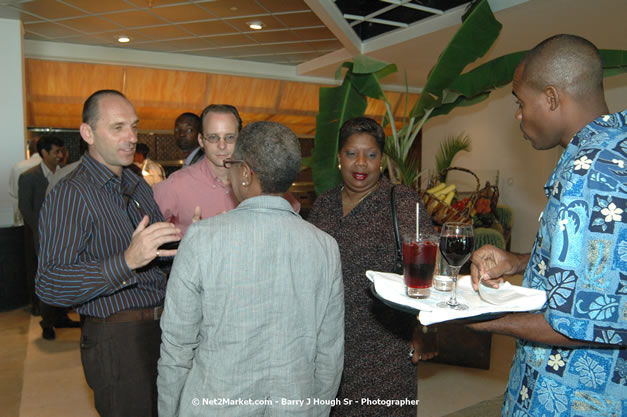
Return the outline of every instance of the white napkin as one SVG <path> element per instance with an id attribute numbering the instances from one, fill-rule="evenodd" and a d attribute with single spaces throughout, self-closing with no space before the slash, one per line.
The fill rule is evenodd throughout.
<path id="1" fill-rule="evenodd" d="M 432 288 L 430 297 L 423 299 L 417 299 L 411 298 L 406 295 L 403 277 L 397 274 L 372 271 L 367 271 L 366 275 L 370 281 L 374 282 L 375 290 L 379 296 L 391 302 L 413 308 L 420 311 L 418 318 L 421 324 L 426 325 L 491 313 L 533 311 L 540 310 L 546 302 L 546 291 L 538 290 L 512 285 L 508 283 L 501 284 L 500 289 L 491 289 L 492 293 L 505 290 L 502 303 L 494 304 L 486 302 L 472 288 L 470 276 L 459 276 L 457 284 L 457 297 L 460 302 L 469 305 L 469 310 L 458 310 L 439 308 L 435 305 L 441 301 L 446 301 L 450 296 L 451 292 L 442 292 Z"/>

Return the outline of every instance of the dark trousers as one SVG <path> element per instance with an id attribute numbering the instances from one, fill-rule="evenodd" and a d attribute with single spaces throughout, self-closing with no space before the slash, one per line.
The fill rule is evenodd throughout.
<path id="1" fill-rule="evenodd" d="M 67 308 L 63 307 L 57 307 L 46 304 L 40 301 L 39 304 L 42 319 L 41 322 L 41 327 L 57 327 L 57 324 L 60 324 L 64 321 L 68 321 L 70 320 L 67 314 Z"/>
<path id="2" fill-rule="evenodd" d="M 159 356 L 161 333 L 158 320 L 150 320 L 112 323 L 88 317 L 83 322 L 81 338 L 81 359 L 87 383 L 94 390 L 95 406 L 101 417 L 144 417 L 157 416 L 157 364 Z"/>
<path id="3" fill-rule="evenodd" d="M 23 231 L 24 229 L 24 254 L 25 264 L 26 280 L 29 293 L 29 300 L 33 309 L 38 310 L 39 308 L 39 300 L 35 292 L 35 278 L 37 271 L 38 260 L 36 255 L 32 230 L 28 225 L 24 224 Z"/>
<path id="4" fill-rule="evenodd" d="M 25 238 L 30 246 L 30 253 L 26 252 L 27 262 L 27 280 L 32 308 L 40 311 L 42 319 L 41 324 L 42 328 L 50 327 L 48 328 L 56 327 L 56 325 L 70 320 L 68 316 L 67 317 L 68 308 L 51 306 L 40 301 L 35 292 L 35 278 L 37 270 L 38 260 L 37 251 L 34 250 L 34 242 L 31 229 L 26 224 L 24 229 L 28 231 L 27 235 L 31 237 L 27 239 Z"/>

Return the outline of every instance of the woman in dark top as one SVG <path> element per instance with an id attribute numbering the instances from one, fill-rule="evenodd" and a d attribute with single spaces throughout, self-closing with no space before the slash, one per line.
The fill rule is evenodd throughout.
<path id="1" fill-rule="evenodd" d="M 333 408 L 332 416 L 416 416 L 416 406 L 376 405 L 371 402 L 390 400 L 416 400 L 416 370 L 407 356 L 411 346 L 416 347 L 413 362 L 433 356 L 422 352 L 415 316 L 394 310 L 374 298 L 370 289 L 370 282 L 365 275 L 366 270 L 393 272 L 396 258 L 396 248 L 390 199 L 392 190 L 395 197 L 400 233 L 415 233 L 417 193 L 406 186 L 394 186 L 380 172 L 385 136 L 382 128 L 373 119 L 358 118 L 347 121 L 341 128 L 338 158 L 343 184 L 317 197 L 308 220 L 335 238 L 339 246 L 341 256 L 345 291 L 345 354 L 344 371 L 338 397 L 343 404 Z M 420 225 L 422 231 L 434 231 L 430 218 L 421 214 Z M 349 405 L 344 405 L 344 399 L 354 401 Z M 371 401 L 362 404 L 362 399 Z"/>

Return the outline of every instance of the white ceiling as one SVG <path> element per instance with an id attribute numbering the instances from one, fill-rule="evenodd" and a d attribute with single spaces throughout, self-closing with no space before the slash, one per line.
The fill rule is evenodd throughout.
<path id="1" fill-rule="evenodd" d="M 461 6 L 404 28 L 361 42 L 344 19 L 332 0 L 95 0 L 0 0 L 0 17 L 21 19 L 24 23 L 26 57 L 133 64 L 308 81 L 330 80 L 341 63 L 360 53 L 398 65 L 399 73 L 382 81 L 401 90 L 405 84 L 405 74 L 413 91 L 424 85 L 429 71 L 459 26 L 465 7 Z M 627 49 L 627 0 L 489 0 L 503 28 L 494 46 L 480 63 L 513 51 L 528 49 L 546 37 L 559 33 L 574 33 L 587 38 L 603 49 Z M 262 20 L 267 27 L 256 33 L 244 25 L 252 20 Z M 132 43 L 124 45 L 117 44 L 114 39 L 121 33 L 131 34 Z"/>

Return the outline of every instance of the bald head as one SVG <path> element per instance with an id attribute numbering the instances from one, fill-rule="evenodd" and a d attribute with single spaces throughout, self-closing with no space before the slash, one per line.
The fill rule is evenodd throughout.
<path id="1" fill-rule="evenodd" d="M 528 86 L 539 91 L 543 90 L 548 86 L 552 86 L 564 91 L 576 101 L 590 100 L 594 98 L 603 97 L 603 72 L 601 59 L 598 49 L 586 39 L 573 35 L 562 34 L 554 36 L 543 41 L 531 50 L 523 59 L 520 64 L 523 68 L 521 80 Z"/>

